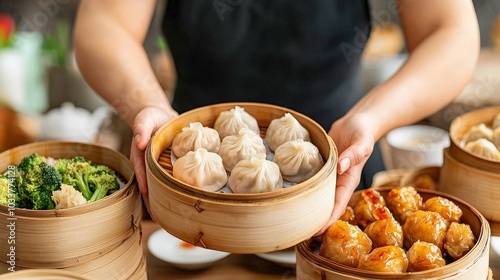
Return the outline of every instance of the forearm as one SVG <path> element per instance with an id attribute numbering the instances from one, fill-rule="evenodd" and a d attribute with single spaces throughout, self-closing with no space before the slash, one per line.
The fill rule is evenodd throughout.
<path id="1" fill-rule="evenodd" d="M 78 19 L 75 29 L 75 55 L 82 74 L 91 87 L 113 106 L 124 120 L 132 127 L 136 115 L 144 108 L 151 106 L 159 107 L 165 110 L 172 110 L 167 99 L 154 74 L 142 44 L 142 38 L 129 33 L 116 21 L 104 15 L 83 16 Z"/>
<path id="2" fill-rule="evenodd" d="M 473 26 L 464 30 L 458 27 L 444 27 L 438 29 L 431 34 L 412 51 L 407 61 L 394 76 L 371 91 L 350 111 L 347 115 L 361 114 L 365 115 L 367 120 L 371 123 L 371 127 L 377 128 L 374 132 L 374 139 L 377 140 L 393 128 L 403 125 L 414 123 L 437 111 L 453 100 L 461 92 L 471 79 L 479 51 L 479 38 Z"/>

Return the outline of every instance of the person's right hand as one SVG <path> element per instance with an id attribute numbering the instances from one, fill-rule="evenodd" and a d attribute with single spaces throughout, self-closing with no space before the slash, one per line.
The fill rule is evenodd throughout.
<path id="1" fill-rule="evenodd" d="M 178 116 L 177 112 L 170 110 L 154 106 L 150 106 L 143 109 L 137 114 L 134 120 L 133 129 L 134 140 L 131 146 L 130 159 L 133 166 L 138 185 L 148 212 L 149 210 L 148 190 L 145 166 L 145 156 L 144 152 L 153 134 L 165 123 Z"/>

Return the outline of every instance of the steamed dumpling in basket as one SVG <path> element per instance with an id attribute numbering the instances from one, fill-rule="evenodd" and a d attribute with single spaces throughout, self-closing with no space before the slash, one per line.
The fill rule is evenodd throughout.
<path id="1" fill-rule="evenodd" d="M 469 152 L 475 155 L 496 161 L 500 161 L 500 152 L 492 142 L 484 138 L 481 138 L 474 141 L 470 142 L 469 142 L 465 145 L 464 150 Z"/>
<path id="2" fill-rule="evenodd" d="M 293 140 L 302 139 L 306 141 L 310 141 L 309 133 L 290 113 L 286 113 L 283 117 L 272 120 L 267 129 L 265 137 L 266 142 L 269 147 L 271 151 L 275 151 L 279 146 L 285 143 Z"/>
<path id="3" fill-rule="evenodd" d="M 313 176 L 323 167 L 324 163 L 323 159 L 317 147 L 313 144 L 302 139 L 292 140 L 279 146 L 275 151 L 273 161 L 278 165 L 283 176 L 284 180 L 291 182 L 298 183 L 305 181 Z"/>
<path id="4" fill-rule="evenodd" d="M 274 191 L 283 188 L 283 180 L 278 166 L 274 162 L 267 160 L 265 154 L 258 154 L 253 157 L 239 161 L 233 169 L 230 176 L 228 183 L 229 188 L 235 193 L 245 194 L 252 193 L 260 193 Z"/>
<path id="5" fill-rule="evenodd" d="M 204 148 L 208 151 L 218 153 L 220 145 L 220 140 L 219 135 L 215 129 L 209 127 L 205 127 L 199 122 L 191 122 L 188 127 L 184 127 L 181 132 L 180 132 L 174 137 L 171 149 L 175 156 L 182 157 L 190 151 L 194 151 L 200 148 Z"/>
<path id="6" fill-rule="evenodd" d="M 464 138 L 465 143 L 470 143 L 468 142 L 474 141 L 481 138 L 486 138 L 484 139 L 491 140 L 492 138 L 492 134 L 493 134 L 492 130 L 483 123 L 477 125 L 475 125 L 471 127 L 467 133 Z"/>
<path id="7" fill-rule="evenodd" d="M 251 115 L 247 112 L 242 107 L 236 106 L 236 107 L 228 111 L 221 112 L 215 121 L 214 125 L 214 129 L 219 133 L 220 139 L 224 139 L 226 136 L 238 134 L 242 128 L 247 128 L 259 135 L 260 131 L 257 120 Z"/>
<path id="8" fill-rule="evenodd" d="M 227 181 L 227 174 L 222 163 L 222 159 L 218 154 L 210 152 L 203 148 L 200 148 L 195 151 L 190 151 L 184 156 L 176 160 L 173 166 L 173 177 L 185 183 L 204 190 L 211 191 L 217 191 L 224 187 Z"/>
<path id="9" fill-rule="evenodd" d="M 240 161 L 244 159 L 248 159 L 257 154 L 266 154 L 266 148 L 261 137 L 253 131 L 247 128 L 242 128 L 237 135 L 230 135 L 224 138 L 221 143 L 219 154 L 222 158 L 225 169 L 229 172 L 231 172 L 235 165 Z"/>

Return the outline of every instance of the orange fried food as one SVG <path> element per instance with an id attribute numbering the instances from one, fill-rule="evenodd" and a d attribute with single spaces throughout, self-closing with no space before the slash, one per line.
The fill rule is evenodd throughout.
<path id="1" fill-rule="evenodd" d="M 414 243 L 418 241 L 424 241 L 435 244 L 442 252 L 443 248 L 444 240 L 446 234 L 447 226 L 446 220 L 439 214 L 435 212 L 418 210 L 407 217 L 406 221 L 403 226 L 404 240 L 404 246 L 407 248 L 411 248 Z"/>
<path id="2" fill-rule="evenodd" d="M 389 209 L 393 214 L 397 221 L 404 225 L 407 217 L 415 211 L 422 209 L 423 204 L 423 200 L 414 187 L 408 186 L 393 188 L 388 194 L 386 198 L 386 202 Z"/>
<path id="3" fill-rule="evenodd" d="M 355 214 L 353 208 L 349 206 L 347 206 L 345 211 L 344 213 L 339 219 L 347 222 L 353 225 L 357 225 L 357 222 L 355 218 Z"/>
<path id="4" fill-rule="evenodd" d="M 408 259 L 403 249 L 399 247 L 395 246 L 385 246 L 376 248 L 370 253 L 366 255 L 361 258 L 359 263 L 358 268 L 372 271 L 383 272 L 389 272 L 402 273 L 407 271 L 408 263 Z"/>
<path id="5" fill-rule="evenodd" d="M 358 226 L 352 225 L 345 221 L 337 220 L 325 233 L 323 236 L 323 241 L 320 250 L 320 255 L 336 262 L 353 267 L 357 267 L 359 263 L 359 259 L 364 255 L 370 252 L 372 248 L 372 242 L 365 233 L 360 230 Z"/>
<path id="6" fill-rule="evenodd" d="M 407 256 L 409 261 L 408 272 L 412 272 L 423 271 L 441 267 L 446 265 L 446 261 L 443 259 L 441 250 L 434 244 L 422 241 L 416 241 L 407 252 Z"/>
<path id="7" fill-rule="evenodd" d="M 365 189 L 361 194 L 362 199 L 359 201 L 355 207 L 354 212 L 357 223 L 361 228 L 365 228 L 368 224 L 376 220 L 372 213 L 374 209 L 380 208 L 386 206 L 384 199 L 379 192 L 373 189 Z"/>
<path id="8" fill-rule="evenodd" d="M 450 224 L 450 226 L 445 237 L 444 249 L 447 254 L 451 257 L 456 260 L 464 256 L 467 252 L 471 250 L 475 243 L 475 238 L 473 233 L 469 225 L 454 222 Z"/>
<path id="9" fill-rule="evenodd" d="M 399 247 L 403 247 L 403 230 L 400 224 L 395 220 L 387 207 L 385 207 L 376 209 L 373 213 L 377 220 L 366 227 L 364 231 L 372 241 L 372 248 L 387 246 L 392 245 Z"/>
<path id="10" fill-rule="evenodd" d="M 428 199 L 424 204 L 423 210 L 436 212 L 440 214 L 449 224 L 453 222 L 460 222 L 460 219 L 463 213 L 461 209 L 454 203 L 450 200 L 442 197 L 437 196 Z"/>

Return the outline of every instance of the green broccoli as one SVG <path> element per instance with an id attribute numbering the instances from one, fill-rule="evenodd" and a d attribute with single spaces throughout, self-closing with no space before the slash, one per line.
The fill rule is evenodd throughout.
<path id="1" fill-rule="evenodd" d="M 8 175 L 13 173 L 7 172 L 0 176 L 0 204 L 9 205 L 9 206 L 13 205 L 18 208 L 20 203 L 19 199 L 18 190 L 19 179 L 17 175 L 17 171 L 13 171 L 14 175 Z"/>
<path id="2" fill-rule="evenodd" d="M 47 159 L 43 156 L 34 153 L 22 159 L 20 163 L 17 168 L 20 171 L 26 173 L 28 172 L 36 166 L 43 162 L 45 163 Z"/>
<path id="3" fill-rule="evenodd" d="M 31 169 L 23 171 L 21 175 L 21 183 L 19 188 L 20 202 L 20 207 L 30 208 L 36 210 L 54 209 L 55 205 L 51 198 L 52 192 L 59 189 L 62 182 L 60 175 L 53 167 L 44 162 L 43 162 L 38 165 L 32 166 Z"/>
<path id="4" fill-rule="evenodd" d="M 93 168 L 93 172 L 89 176 L 89 184 L 94 191 L 92 196 L 88 202 L 94 202 L 101 199 L 105 197 L 110 190 L 114 190 L 119 188 L 119 185 L 117 181 L 113 170 L 112 170 L 106 166 L 100 165 Z"/>
<path id="5" fill-rule="evenodd" d="M 61 159 L 57 159 L 54 165 L 54 167 L 56 170 L 61 176 L 62 177 L 64 176 L 67 170 L 67 167 L 70 162 L 73 160 L 65 158 L 59 158 Z"/>
<path id="6" fill-rule="evenodd" d="M 77 188 L 83 195 L 88 201 L 92 196 L 92 192 L 89 186 L 88 179 L 93 167 L 90 163 L 81 157 L 75 157 L 69 162 L 66 167 L 66 171 L 62 177 L 62 183 L 70 185 Z"/>
<path id="7" fill-rule="evenodd" d="M 9 187 L 10 183 L 8 177 L 4 175 L 0 175 L 0 204 L 7 205 L 8 205 L 9 193 Z"/>

